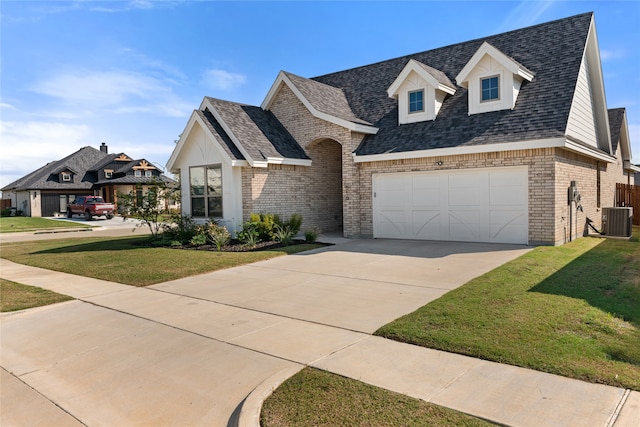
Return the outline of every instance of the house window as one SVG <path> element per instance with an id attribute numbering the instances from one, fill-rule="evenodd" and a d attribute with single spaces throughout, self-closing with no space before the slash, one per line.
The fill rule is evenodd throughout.
<path id="1" fill-rule="evenodd" d="M 138 170 L 135 170 L 134 172 L 134 176 L 137 177 L 141 177 L 142 175 L 142 171 Z"/>
<path id="2" fill-rule="evenodd" d="M 62 177 L 63 182 L 70 182 L 71 180 L 71 175 L 72 174 L 63 172 L 61 175 Z"/>
<path id="3" fill-rule="evenodd" d="M 152 171 L 148 170 L 146 171 L 145 172 L 145 177 L 152 177 Z"/>
<path id="4" fill-rule="evenodd" d="M 481 79 L 481 101 L 490 101 L 499 99 L 499 77 L 497 76 L 490 77 Z"/>
<path id="5" fill-rule="evenodd" d="M 409 112 L 411 113 L 424 111 L 424 90 L 415 91 L 409 92 Z"/>
<path id="6" fill-rule="evenodd" d="M 105 170 L 104 173 L 106 179 L 108 179 L 112 178 L 113 171 L 109 170 Z"/>
<path id="7" fill-rule="evenodd" d="M 222 218 L 222 172 L 220 164 L 212 166 L 208 166 L 194 167 L 190 168 L 190 184 L 191 206 L 191 216 L 196 217 Z"/>

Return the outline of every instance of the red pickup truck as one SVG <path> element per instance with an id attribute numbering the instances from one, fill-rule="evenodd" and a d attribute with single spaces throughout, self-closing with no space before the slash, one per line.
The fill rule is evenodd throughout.
<path id="1" fill-rule="evenodd" d="M 108 220 L 114 217 L 114 205 L 110 203 L 105 203 L 102 197 L 96 196 L 77 196 L 74 201 L 68 204 L 67 209 L 67 217 L 71 219 L 74 214 L 84 215 L 86 220 L 90 220 L 95 216 L 100 216 L 104 215 Z"/>

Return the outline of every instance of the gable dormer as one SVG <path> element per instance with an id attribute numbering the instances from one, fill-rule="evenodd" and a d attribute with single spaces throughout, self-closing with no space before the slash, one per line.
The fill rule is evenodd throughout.
<path id="1" fill-rule="evenodd" d="M 456 90 L 454 85 L 443 72 L 412 59 L 406 65 L 387 91 L 389 97 L 394 98 L 398 101 L 398 123 L 403 124 L 427 121 L 435 119 L 446 96 L 454 94 Z"/>
<path id="2" fill-rule="evenodd" d="M 457 84 L 468 89 L 468 96 L 469 114 L 475 114 L 509 109 L 513 109 L 523 81 L 532 81 L 534 74 L 512 58 L 485 41 L 456 77 Z"/>
<path id="3" fill-rule="evenodd" d="M 52 173 L 52 179 L 60 183 L 74 183 L 76 179 L 74 179 L 77 174 L 75 170 L 67 166 L 63 166 Z"/>

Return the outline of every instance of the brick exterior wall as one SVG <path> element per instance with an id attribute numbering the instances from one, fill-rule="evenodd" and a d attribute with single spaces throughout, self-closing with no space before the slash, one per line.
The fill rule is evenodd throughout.
<path id="1" fill-rule="evenodd" d="M 251 213 L 275 213 L 285 219 L 298 212 L 303 218 L 303 230 L 316 227 L 324 231 L 337 231 L 343 229 L 342 160 L 342 147 L 350 135 L 349 131 L 341 127 L 313 117 L 287 86 L 283 85 L 274 99 L 270 109 L 298 142 L 312 161 L 312 166 L 269 165 L 267 169 L 255 168 L 243 168 L 242 175 L 243 201 L 243 221 L 247 221 Z"/>
<path id="2" fill-rule="evenodd" d="M 312 167 L 285 165 L 270 165 L 266 168 L 253 168 L 247 167 L 242 169 L 243 215 L 243 221 L 247 221 L 251 213 L 275 213 L 285 220 L 295 213 L 302 215 L 303 219 L 302 231 L 316 227 L 323 231 L 342 231 L 341 148 L 337 142 L 330 140 L 322 140 L 306 148 L 307 153 L 312 159 Z"/>
<path id="3" fill-rule="evenodd" d="M 243 189 L 243 210 L 246 220 L 251 212 L 272 212 L 287 217 L 296 212 L 302 214 L 305 221 L 303 228 L 317 226 L 326 231 L 342 229 L 345 237 L 373 237 L 372 175 L 379 173 L 427 171 L 513 166 L 528 166 L 529 244 L 558 245 L 585 234 L 587 217 L 599 229 L 601 225 L 601 208 L 615 205 L 615 182 L 626 182 L 621 161 L 615 164 L 609 164 L 557 148 L 536 149 L 362 163 L 354 163 L 352 153 L 366 136 L 313 117 L 287 86 L 283 84 L 270 109 L 306 151 L 313 163 L 312 167 L 270 165 L 268 169 L 245 168 L 242 175 Z M 574 179 L 581 193 L 583 212 L 579 212 L 568 204 L 568 187 Z M 597 171 L 600 167 L 600 207 L 597 202 Z M 341 153 L 341 169 L 335 162 Z M 339 202 L 337 189 L 341 187 L 342 194 Z"/>

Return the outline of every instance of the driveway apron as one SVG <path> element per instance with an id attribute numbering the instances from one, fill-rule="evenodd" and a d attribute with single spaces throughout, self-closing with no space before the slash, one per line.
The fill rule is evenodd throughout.
<path id="1" fill-rule="evenodd" d="M 76 422 L 88 425 L 228 425 L 241 401 L 261 382 L 281 370 L 318 364 L 325 358 L 369 339 L 369 334 L 384 324 L 423 305 L 471 279 L 531 250 L 521 246 L 378 240 L 357 240 L 335 246 L 155 285 L 145 288 L 136 288 L 64 274 L 23 267 L 0 259 L 3 278 L 71 294 L 80 300 L 2 315 L 2 401 L 24 395 L 35 405 L 44 406 L 71 425 Z M 1 425 L 27 424 L 31 414 L 25 405 L 9 411 L 3 403 Z"/>

